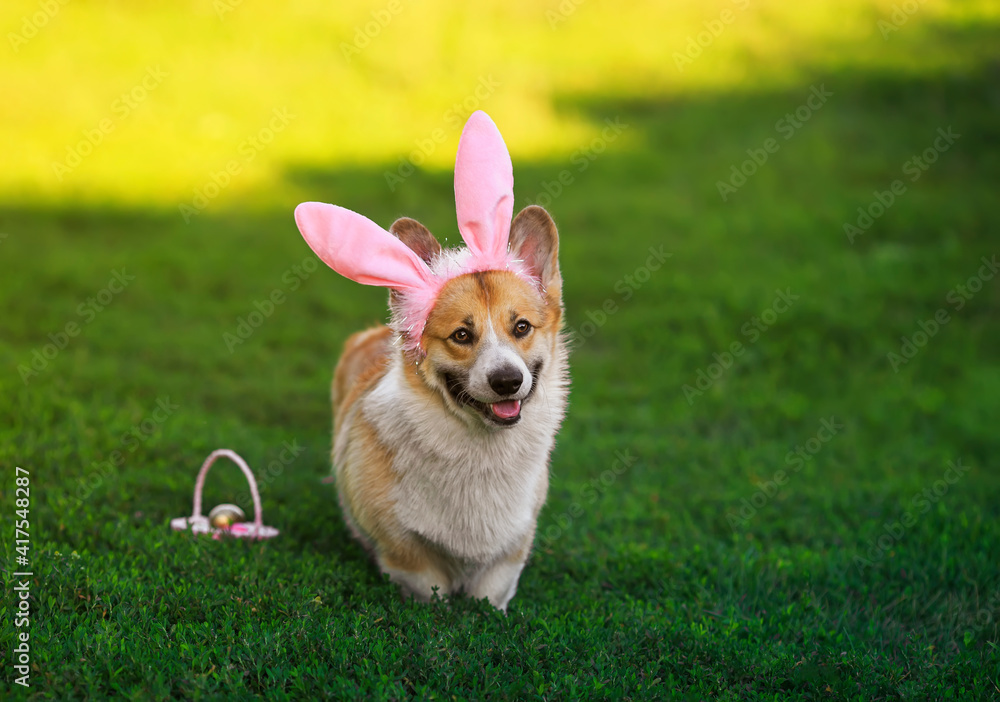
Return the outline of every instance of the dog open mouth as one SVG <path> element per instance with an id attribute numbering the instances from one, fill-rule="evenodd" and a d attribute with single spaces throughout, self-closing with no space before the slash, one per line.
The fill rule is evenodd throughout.
<path id="1" fill-rule="evenodd" d="M 539 361 L 531 370 L 532 386 L 527 395 L 521 400 L 511 399 L 490 403 L 481 401 L 473 397 L 469 392 L 464 381 L 455 374 L 447 372 L 442 373 L 442 377 L 449 393 L 455 402 L 461 406 L 470 406 L 478 411 L 490 422 L 503 426 L 510 426 L 515 424 L 520 420 L 523 403 L 527 402 L 533 394 L 538 384 L 538 377 L 543 362 Z"/>

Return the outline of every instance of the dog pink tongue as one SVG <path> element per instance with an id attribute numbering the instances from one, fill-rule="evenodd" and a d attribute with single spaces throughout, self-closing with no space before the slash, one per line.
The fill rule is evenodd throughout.
<path id="1" fill-rule="evenodd" d="M 491 407 L 495 415 L 503 419 L 507 419 L 515 417 L 519 415 L 521 404 L 519 400 L 510 400 L 501 402 L 493 403 Z"/>

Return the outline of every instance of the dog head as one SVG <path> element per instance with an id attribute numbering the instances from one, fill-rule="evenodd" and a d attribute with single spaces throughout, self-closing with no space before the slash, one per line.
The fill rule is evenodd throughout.
<path id="1" fill-rule="evenodd" d="M 455 198 L 458 229 L 466 247 L 445 251 L 424 226 L 411 219 L 399 219 L 388 233 L 366 217 L 344 208 L 316 202 L 301 203 L 295 210 L 296 223 L 311 248 L 333 269 L 359 283 L 390 288 L 391 326 L 406 358 L 418 369 L 407 378 L 422 380 L 426 389 L 439 392 L 451 410 L 472 421 L 477 414 L 490 427 L 510 426 L 520 421 L 522 404 L 535 392 L 548 360 L 563 359 L 559 336 L 562 314 L 557 232 L 550 215 L 538 206 L 527 207 L 513 219 L 513 171 L 510 155 L 496 125 L 484 112 L 477 112 L 469 117 L 459 142 L 455 168 Z"/>
<path id="2" fill-rule="evenodd" d="M 558 235 L 554 222 L 543 208 L 531 205 L 520 212 L 511 224 L 509 249 L 538 284 L 533 284 L 510 271 L 494 270 L 469 273 L 450 279 L 441 290 L 424 326 L 422 344 L 426 354 L 415 367 L 416 374 L 428 388 L 439 393 L 452 411 L 494 428 L 518 424 L 523 404 L 531 401 L 546 365 L 556 357 L 562 314 L 562 283 L 558 263 Z M 449 265 L 448 256 L 427 229 L 412 219 L 397 220 L 390 231 L 432 268 Z M 398 304 L 398 291 L 390 294 L 390 305 Z"/>

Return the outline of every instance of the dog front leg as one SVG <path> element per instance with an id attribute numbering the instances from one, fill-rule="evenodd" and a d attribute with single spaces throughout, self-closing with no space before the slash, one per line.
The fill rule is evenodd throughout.
<path id="1" fill-rule="evenodd" d="M 389 576 L 391 581 L 399 586 L 404 600 L 411 596 L 420 601 L 426 603 L 432 599 L 435 589 L 438 595 L 442 598 L 451 593 L 451 580 L 444 572 L 429 562 L 420 565 L 409 563 L 410 568 L 404 568 L 390 559 L 379 555 L 377 558 L 380 569 Z"/>
<path id="2" fill-rule="evenodd" d="M 482 569 L 465 587 L 467 594 L 476 599 L 486 597 L 493 606 L 506 613 L 508 603 L 515 594 L 520 574 L 524 566 L 524 560 L 501 560 Z"/>

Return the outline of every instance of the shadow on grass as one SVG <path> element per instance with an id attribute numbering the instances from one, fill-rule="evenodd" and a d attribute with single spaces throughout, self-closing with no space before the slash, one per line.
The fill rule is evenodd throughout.
<path id="1" fill-rule="evenodd" d="M 801 418 L 815 393 L 838 395 L 846 373 L 848 388 L 868 395 L 876 386 L 893 403 L 908 395 L 888 387 L 974 375 L 984 343 L 997 337 L 984 322 L 997 306 L 995 288 L 973 297 L 933 350 L 914 359 L 898 377 L 884 360 L 921 317 L 944 305 L 947 291 L 976 273 L 980 257 L 994 253 L 996 218 L 992 205 L 999 167 L 996 64 L 986 64 L 971 73 L 924 78 L 848 73 L 819 77 L 808 87 L 776 93 L 637 100 L 559 99 L 559 108 L 624 125 L 619 136 L 585 145 L 562 161 L 515 164 L 516 205 L 546 203 L 560 225 L 569 327 L 581 338 L 574 358 L 579 378 L 597 378 L 577 392 L 620 398 L 627 407 L 616 423 L 607 411 L 594 417 L 616 433 L 635 425 L 680 420 L 692 412 L 681 390 L 716 353 L 751 337 L 740 330 L 774 302 L 775 290 L 791 288 L 801 297 L 786 319 L 764 331 L 743 365 L 712 386 L 723 397 L 754 373 L 784 381 L 770 392 L 779 424 Z M 327 172 L 295 168 L 287 173 L 288 207 L 244 214 L 252 195 L 229 210 L 207 210 L 186 227 L 175 211 L 146 212 L 96 208 L 39 209 L 6 205 L 2 210 L 4 298 L 9 307 L 2 352 L 11 390 L 24 386 L 17 371 L 72 321 L 84 329 L 29 382 L 29 387 L 85 396 L 176 393 L 195 406 L 261 425 L 322 426 L 329 420 L 324 388 L 342 340 L 352 329 L 384 319 L 384 294 L 343 281 L 324 267 L 303 273 L 315 260 L 295 230 L 290 213 L 299 199 L 318 199 L 346 205 L 386 225 L 402 214 L 419 218 L 453 246 L 456 242 L 451 173 L 417 171 L 391 193 L 384 178 L 397 164 Z M 843 231 L 895 180 L 903 180 L 908 191 L 851 243 Z M 913 181 L 912 159 L 934 145 L 940 128 L 962 135 Z M 137 278 L 103 310 L 85 304 L 122 268 Z M 244 340 L 236 333 L 275 289 L 286 299 Z M 949 394 L 911 388 L 921 409 L 934 414 L 945 405 Z M 672 254 L 665 268 L 642 280 L 650 246 Z M 815 110 L 808 103 L 818 87 L 832 94 Z M 703 404 L 715 422 L 727 422 L 709 396 Z M 997 379 L 988 373 L 967 382 L 993 386 Z M 601 311 L 609 299 L 616 311 L 609 317 Z M 891 412 L 877 404 L 864 412 Z"/>

